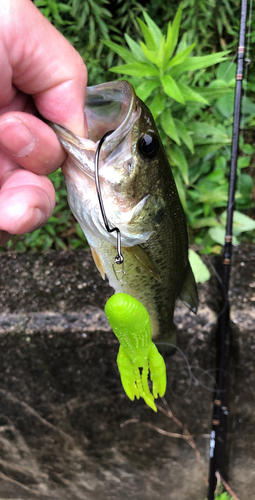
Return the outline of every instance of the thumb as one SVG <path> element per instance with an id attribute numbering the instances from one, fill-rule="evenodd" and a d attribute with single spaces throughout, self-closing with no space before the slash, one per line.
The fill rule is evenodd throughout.
<path id="1" fill-rule="evenodd" d="M 26 94 L 32 95 L 36 106 L 42 116 L 69 129 L 82 137 L 87 137 L 87 131 L 84 116 L 85 92 L 87 80 L 86 66 L 78 53 L 71 45 L 51 24 L 40 12 L 30 0 L 12 0 L 0 4 L 1 26 L 0 55 L 3 65 L 1 69 L 0 94 L 0 107 L 6 106 L 13 98 L 13 85 Z"/>

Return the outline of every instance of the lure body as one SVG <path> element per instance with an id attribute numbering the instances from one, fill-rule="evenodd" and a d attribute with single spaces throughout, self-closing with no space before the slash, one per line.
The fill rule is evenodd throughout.
<path id="1" fill-rule="evenodd" d="M 105 308 L 106 315 L 112 329 L 120 342 L 120 346 L 117 361 L 123 387 L 128 397 L 132 400 L 142 397 L 148 405 L 155 411 L 157 410 L 153 399 L 164 395 L 166 388 L 166 370 L 163 357 L 161 356 L 151 338 L 151 324 L 149 314 L 143 305 L 138 300 L 127 294 L 123 293 L 119 293 L 112 296 L 107 302 Z M 152 382 L 152 394 L 149 389 L 148 380 L 149 370 Z"/>

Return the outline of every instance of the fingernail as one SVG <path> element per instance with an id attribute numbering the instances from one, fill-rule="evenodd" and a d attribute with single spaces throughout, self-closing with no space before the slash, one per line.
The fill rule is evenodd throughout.
<path id="1" fill-rule="evenodd" d="M 21 120 L 15 117 L 12 117 L 8 119 L 0 122 L 0 147 L 2 146 L 6 149 L 13 155 L 18 157 L 22 157 L 26 156 L 33 150 L 35 143 L 35 137 Z"/>

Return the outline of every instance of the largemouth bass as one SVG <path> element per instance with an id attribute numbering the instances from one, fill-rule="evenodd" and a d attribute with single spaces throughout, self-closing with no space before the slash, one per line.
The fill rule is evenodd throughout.
<path id="1" fill-rule="evenodd" d="M 131 84 L 125 81 L 117 81 L 98 85 L 87 89 L 85 111 L 89 133 L 89 139 L 81 139 L 58 125 L 53 126 L 68 156 L 62 168 L 67 186 L 69 204 L 89 243 L 95 263 L 103 278 L 108 277 L 109 283 L 115 291 L 129 294 L 141 302 L 149 313 L 152 325 L 152 338 L 169 339 L 175 330 L 173 320 L 175 301 L 178 296 L 192 311 L 196 312 L 198 301 L 196 286 L 188 258 L 188 243 L 185 217 L 178 194 L 171 169 L 151 113 L 144 103 L 137 97 Z M 106 132 L 114 131 L 105 138 L 100 152 L 99 175 L 101 191 L 108 222 L 111 227 L 117 226 L 121 233 L 122 252 L 124 259 L 124 276 L 120 279 L 121 273 L 117 273 L 113 266 L 116 255 L 116 234 L 107 232 L 102 217 L 95 182 L 95 156 L 99 141 Z"/>

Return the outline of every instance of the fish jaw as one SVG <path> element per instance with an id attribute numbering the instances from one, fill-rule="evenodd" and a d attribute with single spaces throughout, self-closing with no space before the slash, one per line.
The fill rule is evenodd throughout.
<path id="1" fill-rule="evenodd" d="M 90 245 L 92 245 L 92 236 L 96 238 L 101 238 L 109 243 L 116 248 L 117 239 L 115 234 L 107 232 L 99 205 L 98 197 L 94 183 L 94 179 L 82 172 L 72 160 L 68 158 L 62 168 L 67 187 L 69 205 L 72 211 L 82 228 Z M 139 214 L 147 200 L 146 196 L 134 206 L 126 206 L 122 201 L 122 209 L 118 201 L 118 197 L 110 196 L 103 196 L 105 209 L 110 227 L 118 227 L 121 232 L 121 242 L 124 247 L 132 247 L 148 240 L 151 234 L 151 230 L 140 232 L 140 230 L 134 230 L 133 225 L 128 225 L 138 213 Z"/>

